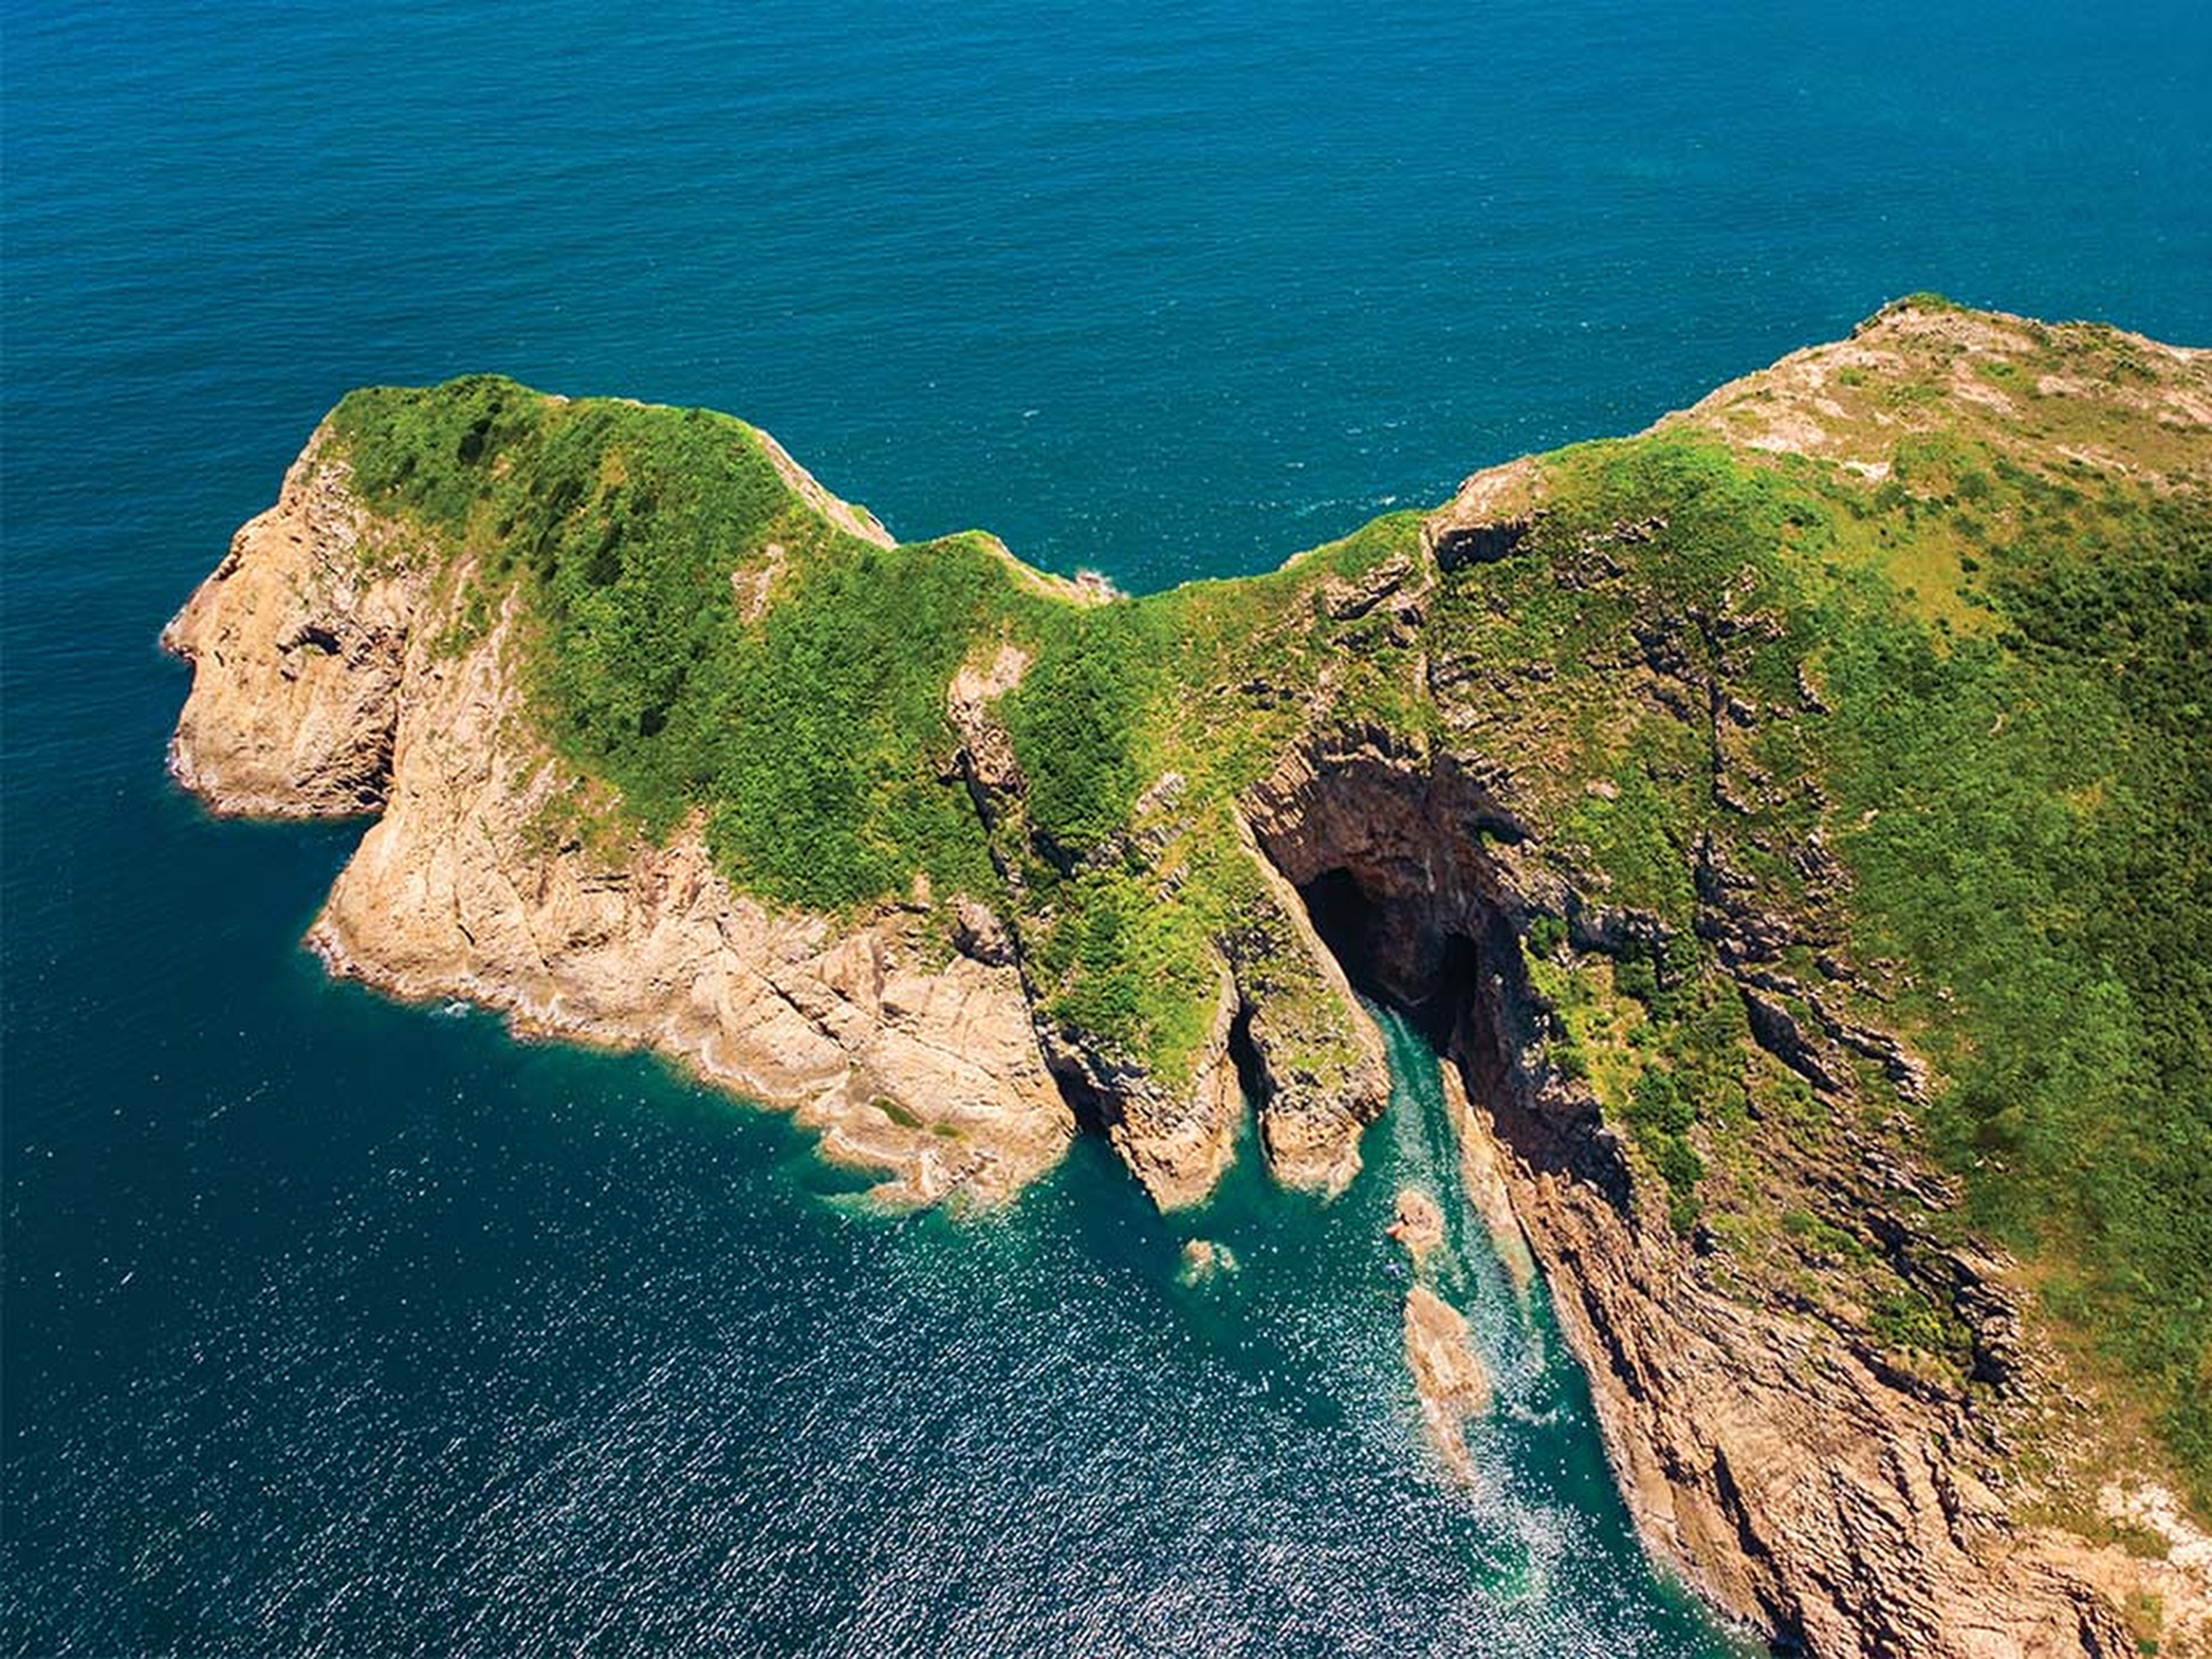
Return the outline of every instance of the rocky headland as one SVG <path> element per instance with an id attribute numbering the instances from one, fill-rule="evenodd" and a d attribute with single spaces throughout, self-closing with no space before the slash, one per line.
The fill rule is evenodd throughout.
<path id="1" fill-rule="evenodd" d="M 1278 1178 L 1324 1192 L 1343 1186 L 1389 1094 L 1382 1044 L 1352 986 L 1412 1013 L 1444 1057 L 1467 1193 L 1510 1268 L 1544 1271 L 1638 1528 L 1655 1553 L 1785 1649 L 1832 1656 L 2184 1653 L 2212 1638 L 2207 1557 L 2182 1491 L 2202 1491 L 2186 1287 L 2087 1224 L 2112 1194 L 2043 1149 L 2078 1120 L 2142 1166 L 2147 1203 L 2188 1197 L 2127 1134 L 2130 1097 L 2009 1061 L 2045 990 L 2077 1006 L 2061 964 L 2113 958 L 2087 914 L 2163 875 L 2156 848 L 2061 865 L 2196 752 L 2179 709 L 2206 567 L 2212 358 L 2101 328 L 2048 325 L 1917 300 L 1715 394 L 1640 437 L 1492 468 L 1433 513 L 1395 515 L 1264 576 L 1127 600 L 1037 575 L 980 534 L 902 545 L 743 423 L 701 413 L 548 398 L 489 377 L 342 403 L 163 636 L 195 671 L 171 751 L 175 775 L 218 812 L 374 818 L 308 937 L 329 965 L 404 998 L 468 998 L 538 1033 L 659 1051 L 802 1121 L 904 1202 L 1002 1200 L 1096 1132 L 1164 1206 L 1201 1200 L 1231 1159 L 1248 1099 Z M 1487 1391 L 1459 1315 L 1417 1285 L 1405 1336 L 1442 1447 Z M 2178 1333 L 2156 1351 L 2036 1285 L 2141 1283 L 2113 1317 Z M 2155 1056 L 2165 1024 L 2113 1017 L 2101 1054 Z M 2014 887 L 1929 862 L 1968 836 Z M 2120 963 L 2088 995 L 2149 1002 Z M 1433 1232 L 1432 1199 L 1407 1195 L 1408 1244 Z M 2022 1261 L 2031 1206 L 2065 1221 Z"/>

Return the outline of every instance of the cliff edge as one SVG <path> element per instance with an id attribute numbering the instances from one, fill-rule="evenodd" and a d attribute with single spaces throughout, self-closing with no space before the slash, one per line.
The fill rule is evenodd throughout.
<path id="1" fill-rule="evenodd" d="M 533 1030 L 668 1053 L 742 1094 L 788 1108 L 902 1201 L 995 1201 L 1021 1189 L 1085 1130 L 1103 1133 L 1164 1206 L 1200 1200 L 1229 1160 L 1249 1099 L 1278 1177 L 1325 1192 L 1346 1183 L 1388 1092 L 1381 1043 L 1352 987 L 1412 1012 L 1453 1066 L 1455 1114 L 1492 1234 L 1543 1265 L 1642 1534 L 1723 1606 L 1800 1650 L 1832 1656 L 2178 1653 L 2207 1639 L 2212 1594 L 2189 1504 L 2209 1494 L 2206 1012 L 2202 668 L 2212 605 L 2212 358 L 2100 327 L 2038 324 L 1919 297 L 1728 388 L 1644 434 L 1480 472 L 1435 513 L 1394 514 L 1265 575 L 1121 600 L 1039 576 L 980 533 L 901 544 L 744 423 L 705 412 L 546 398 L 493 376 L 347 398 L 164 636 L 195 668 L 172 769 L 217 811 L 374 817 L 309 936 L 331 966 L 405 997 L 468 997 Z"/>

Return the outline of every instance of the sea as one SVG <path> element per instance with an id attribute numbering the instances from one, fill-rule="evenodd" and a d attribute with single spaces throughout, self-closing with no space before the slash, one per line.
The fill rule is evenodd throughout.
<path id="1" fill-rule="evenodd" d="M 1498 1404 L 1471 1431 L 1475 1483 L 1447 1481 L 1419 1426 L 1382 1226 L 1397 1183 L 1453 1182 L 1432 1054 L 1394 1022 L 1395 1106 L 1366 1138 L 1367 1173 L 1334 1204 L 1274 1190 L 1248 1152 L 1210 1207 L 1164 1219 L 1095 1142 L 1001 1212 L 887 1214 L 781 1117 L 693 1085 L 653 1061 L 526 1042 L 463 1006 L 401 1006 L 326 978 L 298 940 L 363 827 L 216 822 L 166 778 L 162 750 L 187 684 L 155 635 L 345 389 L 497 369 L 549 390 L 709 405 L 746 416 L 909 538 L 981 526 L 1051 569 L 1096 568 L 1127 590 L 1256 570 L 1520 452 L 1634 428 L 1911 290 L 2212 345 L 2212 23 L 2203 1 L 1656 4 L 1648 0 L 1276 1 L 666 0 L 635 10 L 576 0 L 0 0 L 0 1651 L 21 1655 L 1720 1656 L 1760 1650 L 1641 1555 L 1542 1291 L 1518 1294 L 1480 1233 L 1456 1228 L 1444 1270 L 1496 1373 Z M 1237 1268 L 1185 1283 L 1184 1243 L 1225 1244 Z"/>

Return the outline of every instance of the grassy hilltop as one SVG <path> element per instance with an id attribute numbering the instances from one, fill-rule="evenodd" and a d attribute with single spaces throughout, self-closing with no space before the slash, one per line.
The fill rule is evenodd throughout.
<path id="1" fill-rule="evenodd" d="M 1539 908 L 1515 919 L 1559 1070 L 1589 1084 L 1654 1203 L 1740 1293 L 1847 1310 L 1905 1369 L 1966 1386 L 1973 1364 L 1959 1311 L 1881 1230 L 1807 1175 L 1879 1146 L 1959 1178 L 1964 1202 L 1907 1177 L 1885 1200 L 1928 1236 L 1993 1235 L 2021 1253 L 2048 1317 L 2122 1423 L 2151 1426 L 2202 1513 L 2212 1510 L 2212 365 L 2112 331 L 1970 313 L 1924 297 L 1892 307 L 1847 343 L 1790 359 L 1635 438 L 1573 447 L 1514 469 L 1440 515 L 1394 514 L 1266 575 L 1104 601 L 1024 568 L 984 534 L 889 546 L 807 492 L 760 434 L 720 414 L 544 397 L 494 377 L 351 394 L 332 421 L 363 499 L 420 532 L 380 556 L 433 561 L 444 592 L 442 652 L 469 649 L 512 602 L 532 719 L 579 781 L 548 812 L 548 836 L 659 835 L 696 821 L 732 884 L 775 905 L 833 914 L 920 905 L 953 938 L 963 896 L 1013 923 L 1046 1015 L 1102 1056 L 1173 1085 L 1197 1064 L 1224 957 L 1313 1012 L 1306 1069 L 1325 1082 L 1358 1053 L 1328 1038 L 1333 992 L 1266 929 L 1238 804 L 1298 744 L 1324 731 L 1375 731 L 1401 753 L 1480 765 L 1564 883 L 1634 922 L 1599 939 Z M 965 674 L 1012 752 L 1012 781 L 988 790 L 961 771 L 947 690 Z M 1929 1069 L 1924 1084 L 1871 1039 L 1815 1059 L 1792 1042 L 1822 1024 L 1899 1036 Z"/>

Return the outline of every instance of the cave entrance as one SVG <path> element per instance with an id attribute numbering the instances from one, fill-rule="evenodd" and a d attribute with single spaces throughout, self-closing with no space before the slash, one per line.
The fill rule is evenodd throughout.
<path id="1" fill-rule="evenodd" d="M 1358 993 L 1408 1018 L 1440 1055 L 1461 1064 L 1471 1088 L 1493 1089 L 1504 1082 L 1504 1070 L 1498 1035 L 1498 995 L 1520 965 L 1510 928 L 1498 911 L 1485 905 L 1474 915 L 1448 919 L 1373 894 L 1350 869 L 1335 867 L 1298 887 L 1316 933 Z"/>
<path id="2" fill-rule="evenodd" d="M 1327 871 L 1298 890 L 1317 933 L 1356 987 L 1370 996 L 1380 991 L 1375 969 L 1372 933 L 1378 909 L 1349 870 L 1339 868 Z"/>
<path id="3" fill-rule="evenodd" d="M 1243 1101 L 1248 1117 L 1267 1097 L 1268 1091 L 1265 1068 L 1251 1034 L 1253 1010 L 1249 1003 L 1238 1008 L 1227 1036 L 1227 1052 L 1235 1069 Z"/>
<path id="4" fill-rule="evenodd" d="M 1537 1105 L 1521 1068 L 1520 1053 L 1540 1031 L 1541 1021 L 1515 927 L 1506 911 L 1473 884 L 1401 879 L 1387 866 L 1366 881 L 1353 868 L 1331 868 L 1297 886 L 1317 934 L 1358 994 L 1409 1019 L 1445 1064 L 1455 1066 L 1471 1100 L 1485 1109 L 1496 1132 L 1531 1168 L 1571 1171 L 1595 1179 L 1617 1202 L 1625 1202 L 1624 1172 L 1609 1158 L 1590 1163 L 1586 1145 L 1595 1112 L 1560 1119 Z"/>

